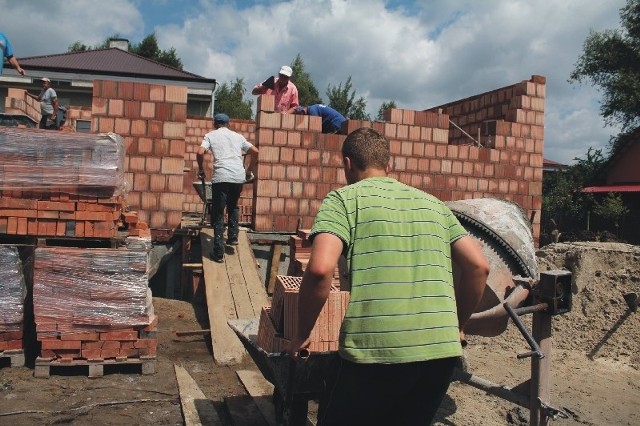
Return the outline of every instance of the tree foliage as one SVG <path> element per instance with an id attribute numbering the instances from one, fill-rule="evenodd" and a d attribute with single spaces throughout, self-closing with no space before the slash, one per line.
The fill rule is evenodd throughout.
<path id="1" fill-rule="evenodd" d="M 244 99 L 246 92 L 244 85 L 244 79 L 240 78 L 236 78 L 235 82 L 231 83 L 226 83 L 226 82 L 219 86 L 215 93 L 215 98 L 214 113 L 224 113 L 232 118 L 248 120 L 252 118 L 252 108 L 253 100 L 249 99 Z"/>
<path id="2" fill-rule="evenodd" d="M 129 44 L 129 52 L 133 53 L 138 55 L 178 69 L 182 69 L 183 65 L 174 47 L 167 50 L 163 50 L 159 48 L 155 33 L 151 33 L 144 38 L 139 44 Z M 108 48 L 111 40 L 121 38 L 118 33 L 106 38 L 103 42 L 92 47 L 86 45 L 80 41 L 76 41 L 68 47 L 68 52 L 83 52 L 93 50 Z"/>
<path id="3" fill-rule="evenodd" d="M 300 105 L 306 106 L 314 104 L 322 103 L 322 100 L 316 87 L 311 78 L 310 74 L 306 72 L 304 62 L 300 54 L 298 54 L 291 65 L 293 71 L 291 80 L 292 80 L 298 89 L 299 101 Z"/>
<path id="4" fill-rule="evenodd" d="M 386 110 L 390 109 L 397 108 L 396 104 L 394 100 L 392 100 L 387 102 L 383 102 L 378 111 L 378 113 L 376 119 L 380 121 L 384 120 L 384 114 Z"/>
<path id="5" fill-rule="evenodd" d="M 342 82 L 337 86 L 332 87 L 329 83 L 326 93 L 329 100 L 329 105 L 348 119 L 365 120 L 370 120 L 369 116 L 366 112 L 366 100 L 363 96 L 356 100 L 356 91 L 352 89 L 352 85 L 351 76 L 349 76 L 343 88 Z"/>
<path id="6" fill-rule="evenodd" d="M 560 232 L 579 235 L 588 228 L 589 213 L 593 208 L 595 200 L 591 194 L 582 192 L 582 188 L 589 186 L 600 184 L 599 176 L 606 162 L 601 150 L 589 148 L 585 158 L 575 158 L 576 163 L 565 170 L 556 172 L 544 173 L 543 178 L 542 214 L 541 222 L 543 234 L 550 234 L 553 228 L 557 228 Z"/>
<path id="7" fill-rule="evenodd" d="M 595 200 L 593 208 L 593 214 L 597 217 L 601 219 L 603 223 L 610 224 L 617 235 L 620 224 L 624 218 L 630 211 L 625 205 L 622 199 L 622 195 L 620 194 L 608 193 L 606 197 L 599 202 Z"/>
<path id="8" fill-rule="evenodd" d="M 623 29 L 607 30 L 600 32 L 592 31 L 585 41 L 582 54 L 570 76 L 570 81 L 581 83 L 586 80 L 601 88 L 604 98 L 601 103 L 601 113 L 607 124 L 611 125 L 615 123 L 621 124 L 624 130 L 640 127 L 640 0 L 627 0 L 626 6 L 621 9 L 620 18 Z"/>

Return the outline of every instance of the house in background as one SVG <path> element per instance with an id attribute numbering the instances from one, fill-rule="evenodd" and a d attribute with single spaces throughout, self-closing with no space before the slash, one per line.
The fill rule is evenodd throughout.
<path id="1" fill-rule="evenodd" d="M 21 66 L 25 69 L 27 77 L 22 77 L 12 68 L 8 68 L 0 77 L 0 112 L 4 112 L 5 102 L 9 88 L 24 89 L 35 95 L 41 90 L 40 78 L 45 76 L 52 80 L 52 86 L 56 91 L 60 104 L 92 108 L 93 80 L 106 80 L 120 82 L 138 82 L 168 86 L 187 86 L 187 115 L 195 117 L 211 117 L 214 100 L 213 96 L 216 86 L 216 80 L 202 77 L 192 73 L 167 66 L 146 58 L 128 52 L 128 40 L 112 39 L 109 48 L 78 52 L 19 58 Z M 78 119 L 76 131 L 89 131 L 90 123 Z"/>
<path id="2" fill-rule="evenodd" d="M 630 211 L 625 222 L 622 236 L 629 242 L 636 244 L 640 244 L 640 221 L 636 218 L 640 217 L 640 170 L 639 166 L 640 162 L 640 129 L 637 129 L 609 160 L 603 172 L 605 184 L 583 188 L 583 192 L 591 193 L 600 198 L 612 193 L 620 194 L 625 205 Z"/>

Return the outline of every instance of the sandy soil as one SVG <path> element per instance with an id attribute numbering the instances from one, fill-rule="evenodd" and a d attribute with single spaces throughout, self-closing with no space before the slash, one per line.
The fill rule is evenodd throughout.
<path id="1" fill-rule="evenodd" d="M 640 247 L 611 243 L 574 243 L 548 246 L 537 253 L 541 270 L 566 268 L 573 272 L 574 307 L 571 313 L 554 318 L 551 405 L 564 410 L 570 417 L 553 422 L 562 425 L 640 425 L 640 313 L 630 313 L 622 295 L 631 292 L 640 293 Z M 240 369 L 255 368 L 250 360 L 232 368 L 213 365 L 208 338 L 200 336 L 177 337 L 174 332 L 204 328 L 201 305 L 171 300 L 154 298 L 155 311 L 160 314 L 157 374 L 143 377 L 138 369 L 110 371 L 106 368 L 104 377 L 91 379 L 83 369 L 52 371 L 49 379 L 34 378 L 30 367 L 0 368 L 0 424 L 33 425 L 139 425 L 146 424 L 179 425 L 183 423 L 173 363 L 184 366 L 207 396 L 214 401 L 225 425 L 233 425 L 223 400 L 250 401 L 235 372 Z M 470 372 L 480 377 L 512 387 L 529 378 L 529 359 L 517 360 L 516 355 L 528 350 L 525 341 L 511 324 L 506 332 L 495 338 L 470 337 L 466 353 Z M 461 383 L 453 383 L 436 420 L 435 425 L 527 425 L 529 416 L 527 410 Z"/>

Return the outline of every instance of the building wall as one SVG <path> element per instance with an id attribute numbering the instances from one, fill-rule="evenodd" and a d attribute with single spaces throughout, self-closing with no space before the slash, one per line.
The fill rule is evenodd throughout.
<path id="1" fill-rule="evenodd" d="M 640 137 L 618 158 L 611 170 L 607 171 L 607 185 L 617 185 L 640 184 L 640 173 L 638 170 L 638 163 L 640 163 Z"/>
<path id="2" fill-rule="evenodd" d="M 485 197 L 496 197 L 514 201 L 524 209 L 528 217 L 532 218 L 534 238 L 539 239 L 542 186 L 542 166 L 545 84 L 544 77 L 534 76 L 529 80 L 439 107 L 431 111 L 387 110 L 386 122 L 347 121 L 347 133 L 359 127 L 372 127 L 390 139 L 393 169 L 390 175 L 402 182 L 433 194 L 444 201 Z M 274 114 L 272 97 L 260 96 L 256 125 L 257 139 L 260 150 L 255 196 L 253 225 L 256 231 L 294 232 L 299 221 L 303 228 L 310 228 L 321 201 L 328 192 L 345 184 L 340 150 L 346 135 L 327 135 L 319 133 L 320 119 L 316 117 Z M 480 127 L 486 146 L 478 146 L 451 125 L 450 120 L 469 131 Z"/>
<path id="3" fill-rule="evenodd" d="M 539 240 L 543 161 L 545 78 L 538 75 L 527 80 L 492 91 L 423 111 L 396 109 L 387 111 L 383 122 L 348 120 L 344 134 L 322 135 L 320 117 L 275 114 L 273 96 L 259 96 L 256 121 L 231 120 L 230 128 L 241 133 L 260 150 L 256 180 L 243 189 L 241 201 L 241 221 L 249 222 L 257 232 L 294 232 L 298 227 L 309 228 L 324 196 L 331 190 L 346 184 L 342 168 L 341 147 L 347 133 L 360 127 L 374 127 L 390 140 L 393 168 L 391 176 L 405 183 L 429 192 L 445 201 L 470 198 L 497 197 L 515 201 L 532 218 L 534 238 Z M 172 230 L 179 226 L 183 212 L 202 212 L 203 203 L 193 187 L 197 177 L 196 152 L 205 134 L 213 128 L 211 118 L 187 118 L 187 89 L 183 87 L 96 80 L 94 84 L 91 118 L 93 132 L 116 132 L 124 137 L 126 145 L 126 178 L 129 185 L 128 204 L 151 228 Z M 22 92 L 5 103 L 35 114 L 39 120 L 39 113 Z M 70 120 L 87 119 L 90 113 L 84 108 L 71 108 Z M 207 156 L 206 167 L 211 171 L 211 157 Z M 454 126 L 452 122 L 464 130 L 468 136 Z"/>

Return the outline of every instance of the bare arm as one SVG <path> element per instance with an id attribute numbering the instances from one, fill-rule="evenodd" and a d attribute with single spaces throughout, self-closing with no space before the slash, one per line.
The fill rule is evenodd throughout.
<path id="1" fill-rule="evenodd" d="M 254 166 L 257 162 L 257 158 L 259 151 L 255 146 L 252 146 L 247 152 L 249 159 L 246 168 L 247 175 L 248 174 L 253 171 Z"/>
<path id="2" fill-rule="evenodd" d="M 21 66 L 19 64 L 15 56 L 11 56 L 13 57 L 9 58 L 9 62 L 17 71 L 19 73 L 23 76 L 25 75 L 25 73 Z"/>
<path id="3" fill-rule="evenodd" d="M 322 309 L 329 295 L 335 269 L 339 258 L 343 250 L 343 241 L 333 234 L 321 233 L 314 237 L 308 265 L 304 273 L 299 294 L 298 313 L 298 335 L 294 336 L 287 350 L 290 356 L 297 360 L 297 352 L 301 349 L 309 346 L 309 336 Z"/>
<path id="4" fill-rule="evenodd" d="M 459 239 L 452 244 L 452 258 L 458 269 L 461 274 L 460 278 L 455 281 L 455 293 L 460 331 L 464 326 L 480 301 L 486 285 L 486 281 L 489 273 L 489 265 L 487 260 L 481 250 L 480 244 L 470 236 L 466 236 Z"/>
<path id="5" fill-rule="evenodd" d="M 200 145 L 196 154 L 196 158 L 199 172 L 203 172 L 203 167 L 204 157 L 206 153 L 206 149 L 201 146 Z"/>
<path id="6" fill-rule="evenodd" d="M 57 97 L 54 97 L 52 100 L 53 113 L 52 116 L 54 118 L 56 117 L 58 109 L 58 101 Z"/>
<path id="7" fill-rule="evenodd" d="M 267 93 L 268 90 L 270 90 L 266 87 L 261 84 L 263 83 L 257 83 L 252 90 L 252 95 L 261 95 Z"/>

